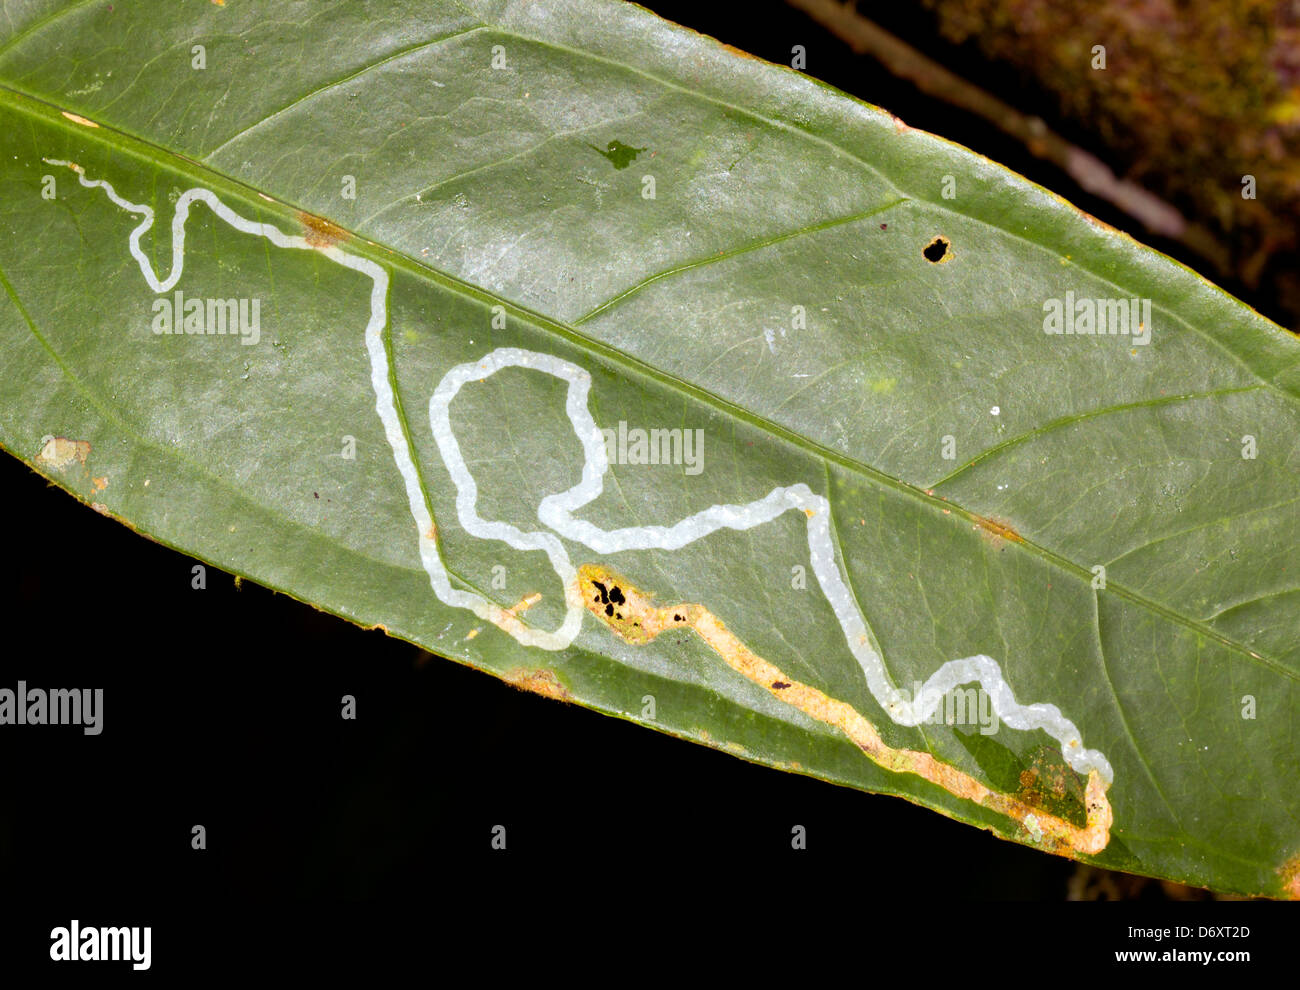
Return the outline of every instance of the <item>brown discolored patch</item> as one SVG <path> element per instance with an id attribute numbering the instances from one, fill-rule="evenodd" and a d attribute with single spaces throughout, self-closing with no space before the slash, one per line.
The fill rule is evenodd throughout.
<path id="1" fill-rule="evenodd" d="M 974 527 L 995 547 L 999 546 L 1005 541 L 1024 543 L 1023 539 L 1014 527 L 1008 523 L 992 518 L 976 516 L 974 522 Z"/>
<path id="2" fill-rule="evenodd" d="M 46 441 L 37 455 L 35 461 L 39 466 L 62 470 L 75 461 L 84 465 L 92 448 L 88 441 L 75 441 L 62 437 L 52 437 Z"/>
<path id="3" fill-rule="evenodd" d="M 108 481 L 107 475 L 106 476 L 92 478 L 92 486 L 95 491 L 102 491 L 107 487 Z"/>
<path id="4" fill-rule="evenodd" d="M 303 236 L 309 245 L 316 248 L 325 248 L 345 242 L 350 239 L 350 235 L 344 229 L 324 218 L 300 210 L 296 215 L 304 230 Z"/>
<path id="5" fill-rule="evenodd" d="M 1085 792 L 1083 778 L 1069 767 L 1060 751 L 1046 746 L 1039 746 L 1030 754 L 1029 765 L 1019 775 L 1020 788 L 1017 797 L 1026 804 L 1071 821 L 1084 821 Z"/>
<path id="6" fill-rule="evenodd" d="M 556 700 L 571 701 L 572 695 L 553 671 L 543 668 L 531 669 L 516 667 L 506 672 L 504 679 L 513 686 Z"/>
<path id="7" fill-rule="evenodd" d="M 651 596 L 605 566 L 588 564 L 579 567 L 579 584 L 585 606 L 623 640 L 638 646 L 649 642 L 666 630 L 690 628 L 736 672 L 813 718 L 839 729 L 878 765 L 892 772 L 916 774 L 957 796 L 1006 815 L 1021 826 L 1022 838 L 1048 851 L 1067 856 L 1099 854 L 1109 843 L 1113 814 L 1106 796 L 1107 785 L 1096 771 L 1089 774 L 1085 791 L 1086 825 L 1082 828 L 1017 797 L 994 791 L 976 779 L 928 753 L 888 747 L 873 724 L 851 706 L 793 678 L 754 653 L 703 605 L 683 603 L 660 608 L 654 605 Z"/>
<path id="8" fill-rule="evenodd" d="M 1293 900 L 1300 901 L 1300 853 L 1298 853 L 1279 868 L 1279 873 L 1282 878 L 1282 889 L 1286 896 Z"/>

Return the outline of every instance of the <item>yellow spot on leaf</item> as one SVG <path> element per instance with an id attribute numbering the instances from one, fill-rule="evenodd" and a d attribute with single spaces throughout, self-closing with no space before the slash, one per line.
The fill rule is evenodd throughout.
<path id="1" fill-rule="evenodd" d="M 88 119 L 76 114 L 66 111 L 61 111 L 62 115 L 71 121 L 80 125 L 92 128 L 99 128 L 98 124 Z"/>
<path id="2" fill-rule="evenodd" d="M 512 615 L 516 615 L 530 608 L 542 599 L 541 593 L 533 593 L 524 597 L 507 611 Z"/>

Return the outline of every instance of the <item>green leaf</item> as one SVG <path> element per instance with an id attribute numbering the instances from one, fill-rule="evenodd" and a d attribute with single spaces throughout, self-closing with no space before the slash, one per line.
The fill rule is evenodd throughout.
<path id="1" fill-rule="evenodd" d="M 600 2 L 32 3 L 9 3 L 0 30 L 0 333 L 0 443 L 61 486 L 145 534 L 226 569 L 528 687 L 773 765 L 916 801 L 1005 837 L 1110 866 L 1238 892 L 1295 895 L 1300 834 L 1296 466 L 1300 461 L 1300 343 L 1202 279 L 1000 167 L 787 69 L 748 59 L 626 3 Z M 1141 326 L 1101 335 L 1045 333 L 1088 300 L 1133 300 Z M 637 463 L 639 431 L 669 431 L 664 463 Z M 907 724 L 960 698 L 974 703 L 957 724 Z M 913 697 L 914 686 L 935 676 L 972 693 Z M 228 299 L 235 333 L 157 332 L 215 325 Z"/>

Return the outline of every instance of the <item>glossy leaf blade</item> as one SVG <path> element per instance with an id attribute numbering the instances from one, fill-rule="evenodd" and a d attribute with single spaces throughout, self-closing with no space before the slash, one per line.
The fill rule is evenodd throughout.
<path id="1" fill-rule="evenodd" d="M 1022 842 L 1081 856 L 1084 841 L 1053 836 L 1051 819 L 1085 827 L 1085 783 L 1047 733 L 986 724 L 898 724 L 869 685 L 867 654 L 905 691 L 962 657 L 988 656 L 1019 704 L 1050 703 L 1114 769 L 1101 864 L 1237 891 L 1281 895 L 1295 882 L 1300 644 L 1294 564 L 1300 347 L 1294 338 L 1186 270 L 998 166 L 791 71 L 745 58 L 625 3 L 548 3 L 12 4 L 0 33 L 0 258 L 4 377 L 0 384 L 0 443 L 75 494 L 153 537 L 217 565 L 540 691 L 730 749 L 748 758 L 911 799 Z M 212 326 L 210 299 L 245 304 L 244 334 L 156 333 L 164 310 L 183 326 L 188 297 Z M 597 470 L 597 447 L 610 458 L 601 493 L 566 516 L 540 508 Z M 445 428 L 429 404 L 454 368 L 479 363 L 446 404 Z M 1051 333 L 1085 316 L 1127 321 L 1124 334 Z M 639 463 L 637 431 L 654 430 L 669 463 Z M 578 615 L 575 639 L 558 649 L 544 636 Z M 678 545 L 659 530 L 704 512 Z M 574 430 L 584 407 L 609 440 Z M 596 530 L 625 532 L 624 549 L 605 550 Z M 471 476 L 481 528 L 465 513 Z M 183 228 L 171 228 L 177 206 L 193 202 Z M 503 348 L 524 358 L 494 371 Z M 575 572 L 566 589 L 556 545 Z"/>

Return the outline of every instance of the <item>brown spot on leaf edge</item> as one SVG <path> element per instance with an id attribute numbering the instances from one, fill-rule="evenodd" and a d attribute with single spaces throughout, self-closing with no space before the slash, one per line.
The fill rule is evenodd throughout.
<path id="1" fill-rule="evenodd" d="M 516 667 L 506 672 L 504 679 L 513 686 L 556 700 L 571 701 L 573 696 L 553 671 L 543 668 L 530 669 L 521 667 Z"/>
<path id="2" fill-rule="evenodd" d="M 1300 853 L 1298 853 L 1280 867 L 1279 873 L 1282 877 L 1283 893 L 1292 900 L 1300 901 Z"/>

